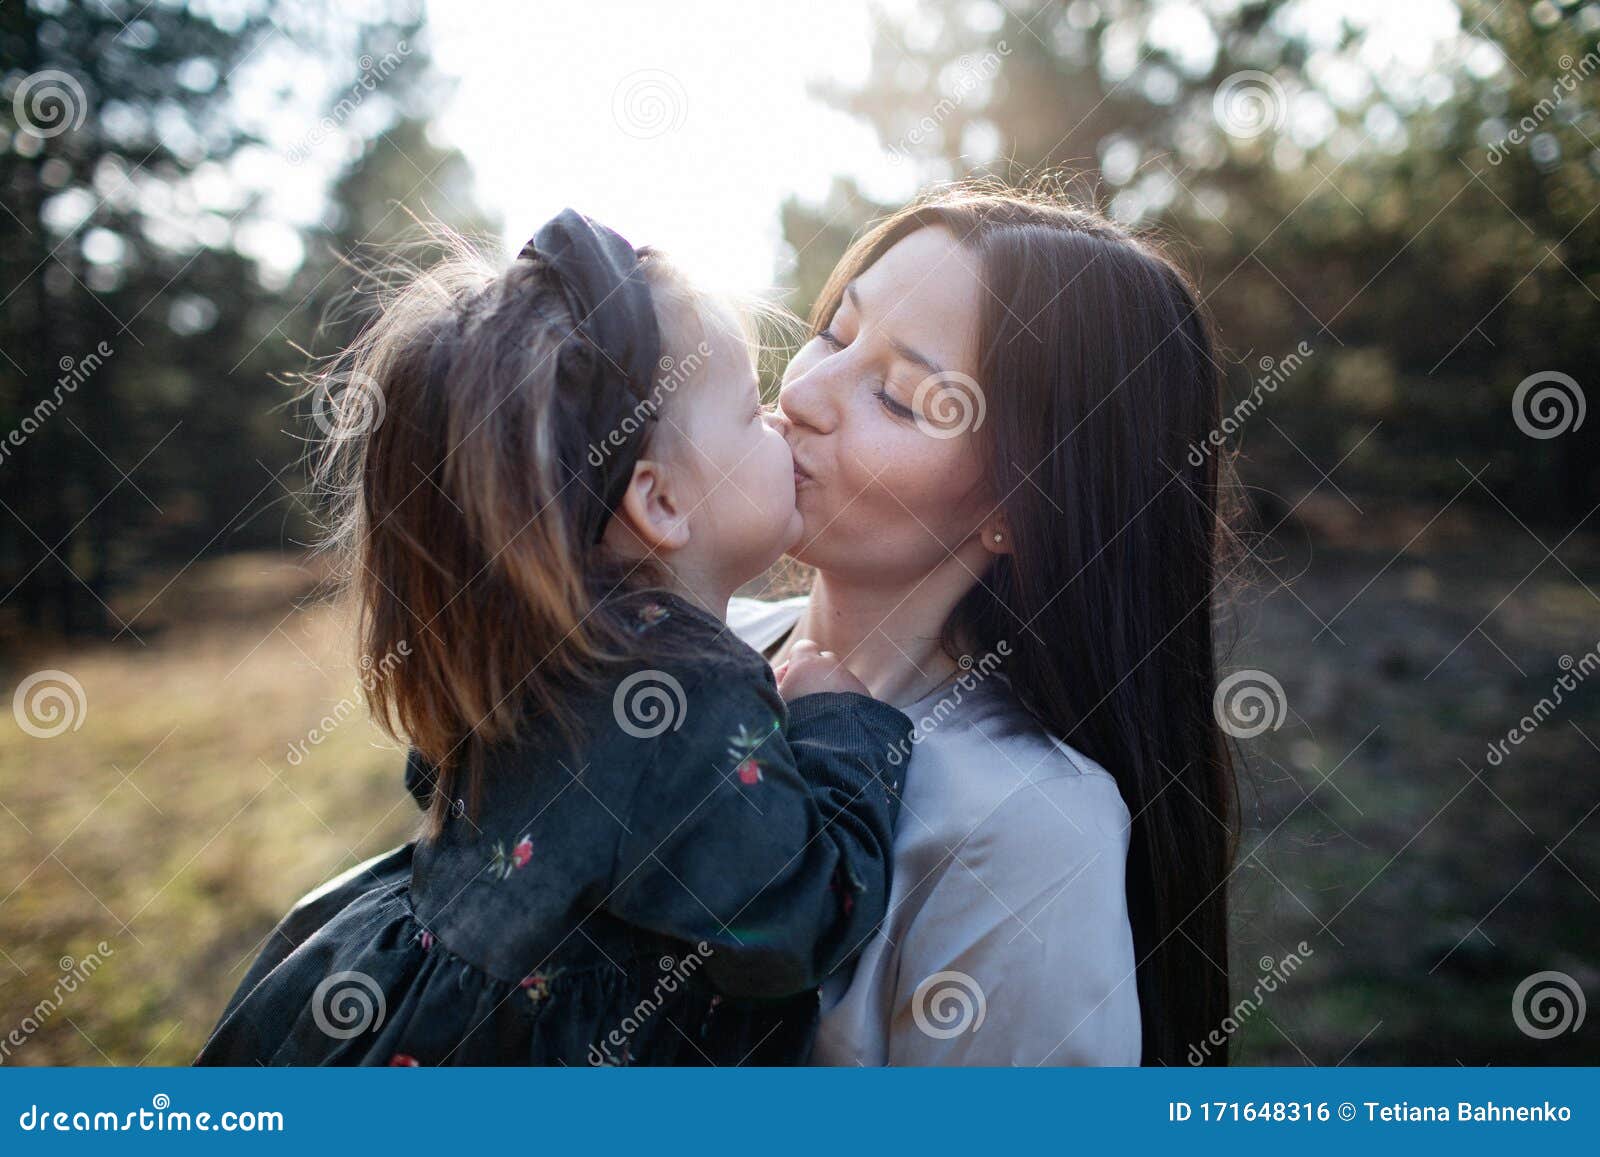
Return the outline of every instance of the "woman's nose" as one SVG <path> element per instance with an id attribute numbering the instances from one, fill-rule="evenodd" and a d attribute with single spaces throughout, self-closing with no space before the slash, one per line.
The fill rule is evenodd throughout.
<path id="1" fill-rule="evenodd" d="M 835 411 L 823 372 L 825 363 L 817 363 L 800 373 L 788 377 L 782 385 L 778 398 L 778 408 L 786 433 L 789 426 L 802 426 L 820 434 L 830 433 L 836 423 Z"/>

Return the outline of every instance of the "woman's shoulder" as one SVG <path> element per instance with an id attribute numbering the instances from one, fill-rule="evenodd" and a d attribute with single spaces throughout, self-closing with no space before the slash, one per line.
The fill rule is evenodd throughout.
<path id="1" fill-rule="evenodd" d="M 1131 819 L 1115 778 L 1099 763 L 1048 730 L 1020 702 L 1003 676 L 994 675 L 968 690 L 953 711 L 945 710 L 947 699 L 910 713 L 926 751 L 929 772 L 940 780 L 935 789 L 953 796 L 957 805 L 948 811 L 959 821 L 964 815 L 968 831 L 964 842 L 1001 840 L 997 855 L 1013 851 L 1026 858 L 1039 841 L 1126 847 Z M 923 769 L 914 765 L 912 776 Z"/>

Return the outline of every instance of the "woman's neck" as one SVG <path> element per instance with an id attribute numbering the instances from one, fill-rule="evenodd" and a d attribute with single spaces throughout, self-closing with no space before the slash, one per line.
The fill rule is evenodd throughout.
<path id="1" fill-rule="evenodd" d="M 947 681 L 958 669 L 957 662 L 944 652 L 940 640 L 942 629 L 958 601 L 973 585 L 971 573 L 958 567 L 953 575 L 940 568 L 908 587 L 853 583 L 822 571 L 817 573 L 806 608 L 774 662 L 781 663 L 793 639 L 811 639 L 822 650 L 836 652 L 877 698 L 901 708 L 917 701 Z"/>

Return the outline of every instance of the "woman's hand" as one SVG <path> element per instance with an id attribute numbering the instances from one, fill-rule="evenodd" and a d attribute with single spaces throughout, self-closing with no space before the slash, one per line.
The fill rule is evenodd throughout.
<path id="1" fill-rule="evenodd" d="M 864 695 L 870 694 L 866 686 L 844 666 L 842 660 L 831 651 L 820 651 L 812 640 L 796 640 L 790 648 L 788 658 L 775 671 L 779 692 L 787 703 L 806 695 L 827 692 L 852 692 Z"/>

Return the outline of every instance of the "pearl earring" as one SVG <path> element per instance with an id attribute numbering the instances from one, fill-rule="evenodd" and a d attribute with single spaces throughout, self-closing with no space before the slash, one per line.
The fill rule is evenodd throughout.
<path id="1" fill-rule="evenodd" d="M 994 543 L 999 543 L 1003 541 L 1003 534 L 997 531 L 993 533 L 992 539 Z"/>

